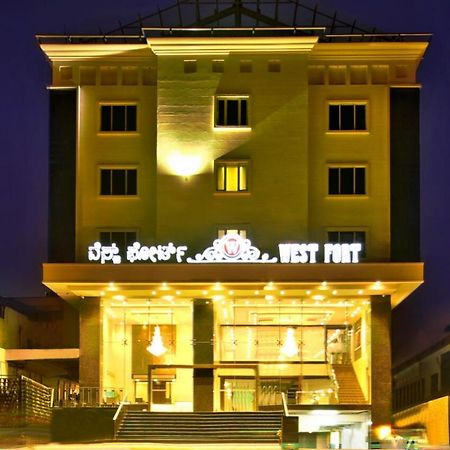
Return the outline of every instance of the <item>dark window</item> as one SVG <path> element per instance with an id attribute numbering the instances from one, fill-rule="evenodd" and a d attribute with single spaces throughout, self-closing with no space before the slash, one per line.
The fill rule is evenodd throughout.
<path id="1" fill-rule="evenodd" d="M 222 192 L 243 192 L 248 190 L 248 184 L 247 180 L 248 176 L 248 162 L 237 162 L 233 161 L 227 162 L 216 162 L 216 190 Z"/>
<path id="2" fill-rule="evenodd" d="M 100 130 L 108 132 L 113 131 L 124 131 L 129 132 L 137 130 L 137 122 L 136 117 L 137 113 L 137 109 L 136 105 L 101 105 L 101 125 Z"/>
<path id="3" fill-rule="evenodd" d="M 444 396 L 445 393 L 445 395 L 450 393 L 450 352 L 447 352 L 441 355 L 441 391 Z"/>
<path id="4" fill-rule="evenodd" d="M 123 251 L 126 251 L 127 247 L 132 245 L 137 239 L 137 233 L 134 231 L 101 231 L 99 237 L 100 243 L 105 246 L 109 246 L 114 243 L 115 243 L 118 248 Z"/>
<path id="5" fill-rule="evenodd" d="M 365 184 L 365 175 L 366 169 L 362 167 L 337 167 L 328 169 L 328 195 L 363 195 L 366 193 Z"/>
<path id="6" fill-rule="evenodd" d="M 439 377 L 438 373 L 433 373 L 430 378 L 430 392 L 431 396 L 435 396 L 439 391 Z"/>
<path id="7" fill-rule="evenodd" d="M 329 104 L 329 130 L 337 131 L 366 130 L 366 105 L 362 104 Z"/>
<path id="8" fill-rule="evenodd" d="M 137 195 L 137 169 L 101 169 L 100 191 L 100 195 Z"/>
<path id="9" fill-rule="evenodd" d="M 361 250 L 360 255 L 363 259 L 365 256 L 365 245 L 366 233 L 363 231 L 328 231 L 328 242 L 333 243 L 361 243 Z"/>
<path id="10" fill-rule="evenodd" d="M 248 126 L 248 98 L 218 98 L 216 101 L 216 126 Z"/>

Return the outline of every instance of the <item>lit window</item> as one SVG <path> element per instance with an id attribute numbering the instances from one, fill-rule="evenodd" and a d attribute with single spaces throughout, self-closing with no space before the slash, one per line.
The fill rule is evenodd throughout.
<path id="1" fill-rule="evenodd" d="M 366 167 L 330 167 L 328 170 L 328 195 L 366 195 Z"/>
<path id="2" fill-rule="evenodd" d="M 220 192 L 246 192 L 248 188 L 247 178 L 248 174 L 248 162 L 237 162 L 233 161 L 227 162 L 222 161 L 220 162 L 216 162 L 216 190 Z"/>
<path id="3" fill-rule="evenodd" d="M 118 248 L 122 251 L 126 251 L 127 247 L 132 245 L 133 243 L 137 241 L 137 235 L 136 231 L 101 231 L 99 234 L 99 240 L 101 244 L 105 246 L 109 246 L 114 243 L 115 243 Z"/>
<path id="4" fill-rule="evenodd" d="M 137 105 L 101 105 L 101 120 L 100 131 L 105 132 L 133 132 L 137 130 Z"/>
<path id="5" fill-rule="evenodd" d="M 217 237 L 220 239 L 221 238 L 228 234 L 236 234 L 240 236 L 241 238 L 246 239 L 247 237 L 247 231 L 246 229 L 238 228 L 233 228 L 229 227 L 231 228 L 224 228 L 218 229 Z"/>
<path id="6" fill-rule="evenodd" d="M 100 195 L 107 196 L 111 195 L 112 196 L 132 196 L 137 195 L 137 169 L 100 169 Z"/>
<path id="7" fill-rule="evenodd" d="M 343 231 L 328 231 L 328 243 L 338 243 L 340 244 L 345 243 L 351 244 L 352 243 L 361 243 L 361 250 L 360 254 L 361 258 L 365 258 L 366 235 L 365 231 L 353 231 L 345 230 Z"/>
<path id="8" fill-rule="evenodd" d="M 232 97 L 216 97 L 215 114 L 215 127 L 248 127 L 248 97 Z"/>
<path id="9" fill-rule="evenodd" d="M 366 130 L 366 104 L 329 104 L 329 130 L 334 131 L 361 131 Z"/>

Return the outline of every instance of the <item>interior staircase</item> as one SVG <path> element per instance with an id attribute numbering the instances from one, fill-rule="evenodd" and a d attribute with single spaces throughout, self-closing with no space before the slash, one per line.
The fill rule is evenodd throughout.
<path id="1" fill-rule="evenodd" d="M 352 365 L 350 364 L 336 364 L 332 366 L 339 387 L 338 392 L 338 404 L 367 404 L 367 400 L 365 398 L 361 389 Z"/>
<path id="2" fill-rule="evenodd" d="M 281 413 L 254 412 L 242 413 L 227 412 L 223 413 L 206 412 L 202 413 L 171 413 L 140 411 L 129 410 L 125 414 L 116 437 L 117 441 L 169 443 L 278 443 L 277 431 L 281 429 Z"/>

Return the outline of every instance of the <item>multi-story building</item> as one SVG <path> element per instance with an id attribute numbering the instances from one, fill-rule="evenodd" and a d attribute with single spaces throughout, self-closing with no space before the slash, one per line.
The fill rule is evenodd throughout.
<path id="1" fill-rule="evenodd" d="M 382 432 L 391 421 L 390 311 L 424 281 L 419 251 L 419 87 L 415 74 L 428 43 L 419 37 L 366 36 L 335 38 L 322 29 L 274 28 L 213 28 L 143 28 L 141 37 L 39 37 L 40 44 L 52 67 L 50 91 L 51 118 L 50 258 L 44 266 L 43 283 L 80 311 L 80 395 L 96 395 L 99 401 L 114 403 L 126 398 L 157 411 L 251 411 L 277 409 L 285 392 L 289 408 L 300 416 L 299 432 L 312 433 L 328 445 L 349 448 L 367 448 L 370 429 Z"/>

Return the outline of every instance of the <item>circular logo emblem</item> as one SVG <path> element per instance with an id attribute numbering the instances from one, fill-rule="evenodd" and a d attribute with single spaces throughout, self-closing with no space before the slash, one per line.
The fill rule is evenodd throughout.
<path id="1" fill-rule="evenodd" d="M 235 258 L 240 254 L 241 250 L 241 240 L 240 236 L 225 236 L 225 238 L 223 244 L 223 252 L 227 257 L 231 258 Z"/>

